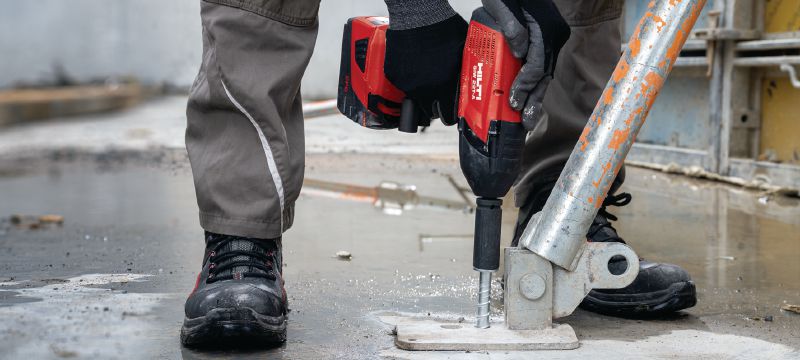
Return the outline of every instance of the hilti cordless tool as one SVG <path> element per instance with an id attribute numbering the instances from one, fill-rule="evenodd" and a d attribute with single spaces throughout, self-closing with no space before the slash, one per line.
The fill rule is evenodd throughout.
<path id="1" fill-rule="evenodd" d="M 349 19 L 344 29 L 337 103 L 340 112 L 362 126 L 374 129 L 398 129 L 404 132 L 416 132 L 419 126 L 426 126 L 430 124 L 430 119 L 425 119 L 410 99 L 406 99 L 405 94 L 391 83 L 384 74 L 384 66 L 386 43 L 386 31 L 389 25 L 389 18 L 373 16 L 363 16 Z"/>
<path id="2" fill-rule="evenodd" d="M 501 213 L 502 200 L 518 176 L 526 131 L 522 126 L 520 113 L 508 105 L 509 89 L 521 66 L 521 61 L 515 58 L 495 22 L 481 7 L 473 13 L 463 54 L 457 114 L 459 118 L 458 127 L 460 133 L 459 148 L 461 168 L 474 194 L 478 197 L 475 224 L 473 268 L 480 273 L 478 320 L 478 327 L 489 327 L 489 302 L 491 274 L 499 268 Z M 354 122 L 369 128 L 386 129 L 398 128 L 405 132 L 415 132 L 418 126 L 429 126 L 430 120 L 421 116 L 404 94 L 386 79 L 383 70 L 388 19 L 379 17 L 357 17 L 349 20 L 345 26 L 337 108 Z"/>

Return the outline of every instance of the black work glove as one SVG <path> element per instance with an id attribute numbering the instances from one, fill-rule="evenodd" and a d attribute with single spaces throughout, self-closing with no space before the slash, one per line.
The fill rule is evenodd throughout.
<path id="1" fill-rule="evenodd" d="M 424 26 L 399 30 L 393 29 L 391 24 L 394 20 L 390 19 L 390 26 L 386 35 L 386 52 L 384 70 L 386 76 L 396 87 L 405 92 L 427 119 L 440 117 L 445 124 L 451 125 L 456 123 L 455 104 L 461 68 L 461 62 L 468 25 L 461 16 L 454 13 L 449 18 Z"/>
<path id="2" fill-rule="evenodd" d="M 543 100 L 548 86 L 553 77 L 559 52 L 570 36 L 570 28 L 554 4 L 551 0 L 482 0 L 483 6 L 499 25 L 510 46 L 514 56 L 525 61 L 511 88 L 509 101 L 510 106 L 516 110 L 521 110 L 523 126 L 530 131 L 534 129 L 543 115 Z"/>

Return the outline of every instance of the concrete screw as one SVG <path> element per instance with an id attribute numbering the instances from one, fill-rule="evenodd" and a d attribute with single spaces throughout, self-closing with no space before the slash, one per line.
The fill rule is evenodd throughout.
<path id="1" fill-rule="evenodd" d="M 538 275 L 530 273 L 532 274 L 527 274 L 522 277 L 519 282 L 519 289 L 523 296 L 530 300 L 537 300 L 543 296 L 546 290 L 546 284 L 543 278 Z"/>

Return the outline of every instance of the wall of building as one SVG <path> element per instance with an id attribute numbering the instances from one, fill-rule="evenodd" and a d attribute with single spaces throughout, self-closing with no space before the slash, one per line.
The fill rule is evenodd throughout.
<path id="1" fill-rule="evenodd" d="M 796 113 L 797 104 L 800 103 L 800 89 L 793 87 L 786 74 L 772 71 L 766 75 L 762 85 L 761 131 L 759 141 L 759 158 L 786 163 L 800 165 L 800 122 L 797 118 Z M 772 33 L 795 32 L 800 30 L 800 0 L 784 0 L 780 1 L 767 1 L 765 9 L 765 32 Z"/>
<path id="2" fill-rule="evenodd" d="M 62 67 L 65 73 L 79 81 L 112 76 L 134 76 L 147 83 L 165 83 L 188 89 L 195 77 L 201 56 L 199 0 L 69 0 L 40 0 L 34 1 L 0 0 L 0 71 L 0 89 L 24 82 L 51 81 L 57 74 L 56 67 Z M 342 27 L 347 18 L 358 15 L 386 15 L 386 9 L 382 0 L 322 0 L 320 16 L 320 32 L 316 48 L 303 84 L 303 92 L 307 98 L 327 98 L 335 96 L 341 45 Z M 477 0 L 460 0 L 451 2 L 466 17 L 481 2 Z"/>
<path id="3" fill-rule="evenodd" d="M 54 77 L 54 68 L 60 66 L 68 74 L 81 81 L 99 77 L 133 75 L 147 82 L 166 82 L 181 86 L 189 86 L 196 72 L 201 53 L 199 13 L 199 2 L 192 0 L 117 0 L 113 1 L 95 0 L 50 0 L 28 1 L 2 0 L 0 16 L 0 50 L 2 65 L 0 69 L 0 87 L 7 87 L 19 82 L 48 81 Z"/>

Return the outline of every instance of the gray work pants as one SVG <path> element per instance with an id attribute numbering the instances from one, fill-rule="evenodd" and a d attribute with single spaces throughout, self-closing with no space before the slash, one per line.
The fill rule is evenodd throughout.
<path id="1" fill-rule="evenodd" d="M 300 82 L 316 42 L 319 0 L 203 0 L 201 14 L 203 29 L 203 59 L 200 71 L 190 93 L 187 114 L 186 142 L 193 173 L 202 227 L 210 232 L 259 238 L 277 238 L 292 225 L 295 201 L 299 194 L 304 174 L 304 138 Z M 517 204 L 521 206 L 529 194 L 551 177 L 557 177 L 585 125 L 620 54 L 619 19 L 623 0 L 556 0 L 557 5 L 573 30 L 572 36 L 561 52 L 555 77 L 545 98 L 545 109 L 548 115 L 530 135 L 526 143 L 523 173 L 517 184 Z"/>

